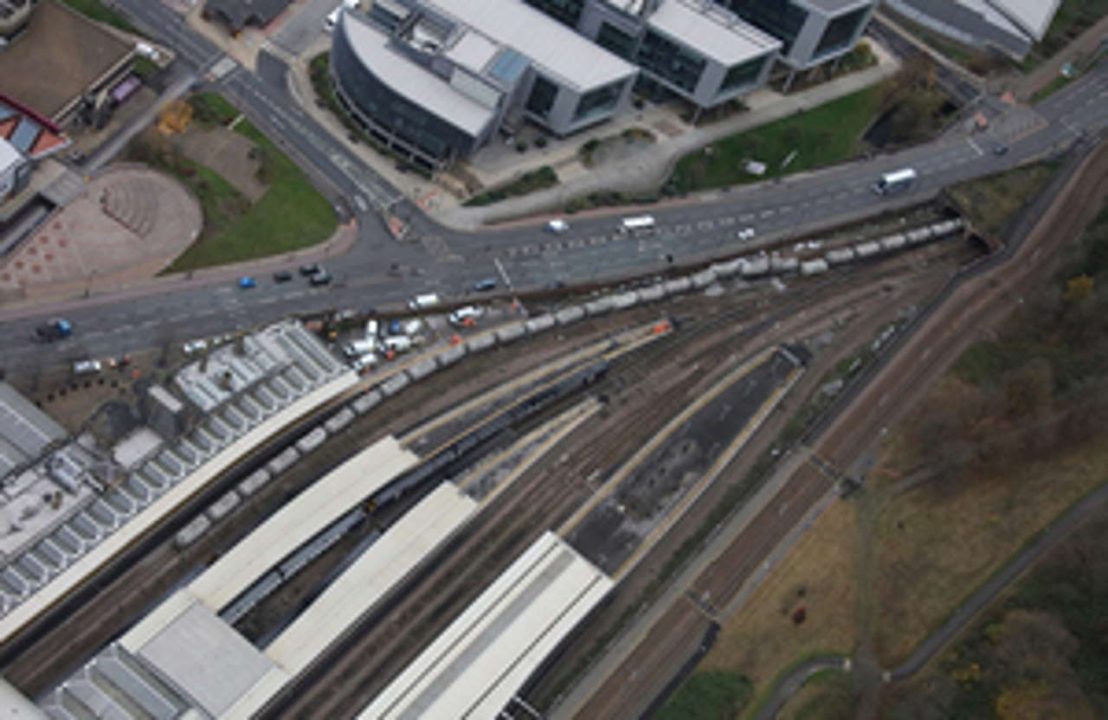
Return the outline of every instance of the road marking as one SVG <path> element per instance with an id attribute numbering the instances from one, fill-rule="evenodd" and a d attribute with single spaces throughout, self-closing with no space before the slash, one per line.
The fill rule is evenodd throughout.
<path id="1" fill-rule="evenodd" d="M 769 209 L 764 211 L 759 216 L 764 219 L 771 217 L 777 212 L 773 209 Z"/>
<path id="2" fill-rule="evenodd" d="M 979 157 L 985 155 L 984 150 L 977 144 L 973 138 L 967 138 L 966 141 L 969 146 L 976 152 Z"/>

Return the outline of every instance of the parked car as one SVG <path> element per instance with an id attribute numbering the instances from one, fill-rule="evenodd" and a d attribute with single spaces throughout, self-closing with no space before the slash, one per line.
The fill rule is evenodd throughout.
<path id="1" fill-rule="evenodd" d="M 321 266 L 317 263 L 305 264 L 299 268 L 299 272 L 301 275 L 306 277 L 314 275 L 322 270 Z"/>
<path id="2" fill-rule="evenodd" d="M 332 276 L 324 269 L 320 268 L 319 271 L 309 277 L 309 283 L 313 286 L 320 286 L 329 285 L 332 281 Z"/>
<path id="3" fill-rule="evenodd" d="M 412 340 L 407 336 L 401 335 L 387 337 L 383 340 L 382 344 L 386 350 L 395 353 L 400 353 L 408 351 L 412 346 Z"/>
<path id="4" fill-rule="evenodd" d="M 279 283 L 283 283 L 291 281 L 294 278 L 291 272 L 287 270 L 282 270 L 273 273 L 273 278 L 274 282 Z"/>
<path id="5" fill-rule="evenodd" d="M 498 284 L 496 278 L 485 278 L 473 284 L 473 289 L 478 292 L 486 292 L 495 290 Z"/>
<path id="6" fill-rule="evenodd" d="M 239 279 L 238 283 L 239 289 L 250 289 L 255 288 L 257 284 L 255 279 L 250 276 L 244 276 Z"/>
<path id="7" fill-rule="evenodd" d="M 376 365 L 378 361 L 376 354 L 372 353 L 367 353 L 355 359 L 352 365 L 353 369 L 357 372 L 361 372 L 370 369 Z"/>
<path id="8" fill-rule="evenodd" d="M 98 373 L 102 370 L 102 365 L 100 361 L 91 359 L 83 359 L 75 362 L 73 366 L 74 374 L 79 376 Z"/>
<path id="9" fill-rule="evenodd" d="M 205 339 L 194 339 L 183 344 L 182 349 L 185 355 L 191 355 L 204 351 L 208 346 L 208 341 Z"/>
<path id="10" fill-rule="evenodd" d="M 468 321 L 473 321 L 480 317 L 484 314 L 484 310 L 476 306 L 471 305 L 456 309 L 450 314 L 449 321 L 455 325 L 460 325 L 464 324 Z"/>

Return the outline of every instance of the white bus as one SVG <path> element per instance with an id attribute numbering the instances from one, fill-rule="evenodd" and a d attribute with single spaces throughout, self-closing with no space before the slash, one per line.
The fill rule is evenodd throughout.
<path id="1" fill-rule="evenodd" d="M 906 189 L 912 185 L 918 177 L 916 171 L 911 168 L 907 168 L 884 174 L 883 174 L 873 186 L 874 191 L 880 195 L 885 195 L 897 192 Z"/>
<path id="2" fill-rule="evenodd" d="M 622 218 L 620 232 L 629 233 L 635 233 L 648 232 L 653 230 L 655 226 L 655 219 L 650 215 Z"/>

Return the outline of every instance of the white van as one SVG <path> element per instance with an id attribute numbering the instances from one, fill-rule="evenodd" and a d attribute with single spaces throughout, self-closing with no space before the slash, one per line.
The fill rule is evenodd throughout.
<path id="1" fill-rule="evenodd" d="M 371 369 L 378 363 L 377 355 L 371 352 L 358 357 L 352 364 L 353 369 L 357 372 L 361 372 L 365 370 Z"/>
<path id="2" fill-rule="evenodd" d="M 356 358 L 373 351 L 377 348 L 377 342 L 375 338 L 369 337 L 358 339 L 344 345 L 343 350 L 344 354 L 349 358 Z"/>
<path id="3" fill-rule="evenodd" d="M 441 298 L 436 293 L 429 293 L 416 296 L 409 301 L 408 305 L 410 309 L 418 311 L 434 307 L 441 303 Z"/>
<path id="4" fill-rule="evenodd" d="M 396 353 L 402 353 L 411 349 L 412 345 L 412 341 L 410 337 L 404 335 L 388 336 L 381 342 L 386 351 L 390 351 Z"/>
<path id="5" fill-rule="evenodd" d="M 891 173 L 883 174 L 873 186 L 873 191 L 879 195 L 888 195 L 909 188 L 916 180 L 918 176 L 915 170 L 911 168 L 905 168 Z"/>
<path id="6" fill-rule="evenodd" d="M 546 225 L 546 230 L 555 234 L 561 234 L 567 232 L 570 228 L 569 224 L 564 219 L 552 219 Z"/>
<path id="7" fill-rule="evenodd" d="M 477 306 L 471 305 L 459 308 L 451 313 L 448 320 L 455 325 L 463 325 L 467 320 L 480 318 L 484 313 L 483 309 Z"/>
<path id="8" fill-rule="evenodd" d="M 620 229 L 624 233 L 639 233 L 652 231 L 655 227 L 655 218 L 651 215 L 644 215 L 640 216 L 628 217 L 622 219 Z"/>

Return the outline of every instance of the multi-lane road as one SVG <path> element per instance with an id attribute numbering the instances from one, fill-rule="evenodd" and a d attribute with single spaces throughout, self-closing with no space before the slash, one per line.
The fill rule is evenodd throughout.
<path id="1" fill-rule="evenodd" d="M 506 272 L 517 288 L 541 288 L 557 282 L 570 284 L 644 273 L 710 256 L 741 251 L 754 242 L 879 211 L 892 203 L 907 204 L 925 199 L 949 184 L 992 173 L 1049 153 L 1083 133 L 1098 132 L 1108 124 L 1108 69 L 1102 65 L 1033 109 L 1015 107 L 994 118 L 990 131 L 972 135 L 956 129 L 925 145 L 785 180 L 688 198 L 651 209 L 659 228 L 648 238 L 619 235 L 615 215 L 576 218 L 569 233 L 553 236 L 542 232 L 539 223 L 468 234 L 441 227 L 425 216 L 303 111 L 288 91 L 287 67 L 273 55 L 261 53 L 256 73 L 241 67 L 159 1 L 117 0 L 115 4 L 141 29 L 178 51 L 178 61 L 225 95 L 305 169 L 324 193 L 357 221 L 358 239 L 350 250 L 328 262 L 337 281 L 330 287 L 311 288 L 299 282 L 276 286 L 263 276 L 255 290 L 239 292 L 230 280 L 177 279 L 118 294 L 102 294 L 55 305 L 0 309 L 0 367 L 17 370 L 83 357 L 129 352 L 187 338 L 235 330 L 298 312 L 345 307 L 363 308 L 397 303 L 417 292 L 431 290 L 458 297 L 476 280 Z M 46 316 L 65 313 L 79 330 L 74 338 L 50 347 L 30 344 L 32 327 Z M 909 165 L 921 174 L 913 189 L 892 201 L 876 196 L 869 188 L 880 173 Z M 378 211 L 386 206 L 411 222 L 411 240 L 402 243 L 391 238 Z M 758 231 L 754 241 L 737 239 L 737 231 L 748 226 Z M 1003 156 L 993 151 L 1000 143 L 1010 148 Z"/>

